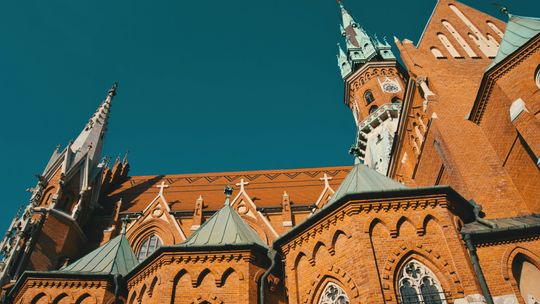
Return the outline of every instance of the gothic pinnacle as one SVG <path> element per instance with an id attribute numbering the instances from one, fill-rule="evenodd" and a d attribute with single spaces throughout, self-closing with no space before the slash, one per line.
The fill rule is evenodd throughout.
<path id="1" fill-rule="evenodd" d="M 224 192 L 226 196 L 225 205 L 226 206 L 230 205 L 230 196 L 232 195 L 233 189 L 230 185 L 226 185 L 224 189 Z"/>

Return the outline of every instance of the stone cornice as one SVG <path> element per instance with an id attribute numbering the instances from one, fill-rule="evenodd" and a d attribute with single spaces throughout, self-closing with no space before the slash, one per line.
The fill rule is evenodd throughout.
<path id="1" fill-rule="evenodd" d="M 129 289 L 131 288 L 159 271 L 163 267 L 174 263 L 187 265 L 191 264 L 220 263 L 230 264 L 232 262 L 239 262 L 241 261 L 256 264 L 257 262 L 257 258 L 249 249 L 244 251 L 228 252 L 224 251 L 200 252 L 191 252 L 187 253 L 183 252 L 164 252 L 155 258 L 143 268 L 133 273 L 127 280 Z"/>
<path id="2" fill-rule="evenodd" d="M 432 208 L 433 209 L 437 207 L 448 208 L 448 204 L 445 195 L 438 195 L 406 198 L 400 199 L 390 199 L 356 200 L 349 201 L 333 212 L 329 214 L 287 242 L 281 245 L 281 251 L 285 254 L 297 247 L 302 246 L 303 243 L 316 238 L 324 231 L 344 220 L 346 216 L 351 216 L 359 214 L 365 214 L 366 216 L 372 213 L 389 212 L 412 209 L 412 210 Z"/>
<path id="3" fill-rule="evenodd" d="M 37 287 L 42 288 L 60 288 L 64 289 L 69 288 L 106 288 L 108 284 L 106 280 L 97 280 L 93 279 L 85 280 L 75 280 L 63 278 L 28 278 L 25 284 L 28 288 L 33 288 Z"/>
<path id="4" fill-rule="evenodd" d="M 360 80 L 365 72 L 370 69 L 377 69 L 388 68 L 396 70 L 396 75 L 401 74 L 405 75 L 402 68 L 397 61 L 378 61 L 374 62 L 367 62 L 360 68 L 348 76 L 344 83 L 345 96 L 344 101 L 347 106 L 349 102 L 350 91 L 353 90 L 354 92 L 354 87 Z M 365 80 L 367 81 L 375 77 L 382 76 L 386 75 L 378 75 L 372 74 Z"/>

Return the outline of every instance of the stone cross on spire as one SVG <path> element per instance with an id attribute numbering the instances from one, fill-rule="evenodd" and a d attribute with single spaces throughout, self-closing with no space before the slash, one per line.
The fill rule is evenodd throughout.
<path id="1" fill-rule="evenodd" d="M 155 187 L 160 189 L 159 191 L 159 195 L 163 195 L 163 193 L 164 189 L 169 187 L 170 186 L 164 183 L 166 182 L 162 181 L 163 182 L 159 185 Z"/>
<path id="2" fill-rule="evenodd" d="M 322 178 L 320 178 L 320 180 L 324 181 L 326 187 L 330 187 L 329 182 L 332 178 L 333 177 L 329 177 L 325 172 Z"/>
<path id="3" fill-rule="evenodd" d="M 246 181 L 242 178 L 240 181 L 240 183 L 235 184 L 240 187 L 240 191 L 244 191 L 245 190 L 245 186 L 249 184 L 250 183 Z"/>

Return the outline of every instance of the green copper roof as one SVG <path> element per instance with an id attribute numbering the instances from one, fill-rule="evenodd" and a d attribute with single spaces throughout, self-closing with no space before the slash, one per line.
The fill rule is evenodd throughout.
<path id="1" fill-rule="evenodd" d="M 124 234 L 120 234 L 102 246 L 98 248 L 71 264 L 60 269 L 59 272 L 66 273 L 114 274 L 112 275 L 119 274 L 124 276 L 137 265 L 137 260 Z"/>
<path id="2" fill-rule="evenodd" d="M 185 241 L 178 246 L 213 246 L 257 244 L 267 247 L 256 232 L 245 223 L 234 209 L 230 206 L 228 197 L 225 206 L 217 212 L 198 229 Z"/>
<path id="3" fill-rule="evenodd" d="M 497 54 L 488 69 L 494 66 L 500 62 L 523 45 L 540 32 L 540 18 L 524 17 L 523 16 L 509 15 L 509 19 L 504 36 L 502 40 Z"/>
<path id="4" fill-rule="evenodd" d="M 325 207 L 330 205 L 347 195 L 368 192 L 373 192 L 402 189 L 406 189 L 407 187 L 386 176 L 379 173 L 358 162 L 357 162 L 336 191 L 329 202 Z"/>

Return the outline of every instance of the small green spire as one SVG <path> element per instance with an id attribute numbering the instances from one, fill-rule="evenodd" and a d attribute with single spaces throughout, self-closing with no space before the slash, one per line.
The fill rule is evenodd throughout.
<path id="1" fill-rule="evenodd" d="M 225 204 L 223 205 L 228 206 L 230 205 L 230 198 L 232 194 L 233 190 L 233 189 L 230 185 L 226 185 L 224 189 L 224 192 L 226 196 Z"/>
<path id="2" fill-rule="evenodd" d="M 361 150 L 358 145 L 358 142 L 354 143 L 356 144 L 351 145 L 349 152 L 350 155 L 354 156 L 354 161 L 355 165 L 362 163 L 361 158 Z"/>
<path id="3" fill-rule="evenodd" d="M 127 225 L 129 221 L 129 216 L 127 215 L 125 215 L 122 220 L 122 226 L 120 234 L 124 235 L 126 234 L 127 226 Z"/>

